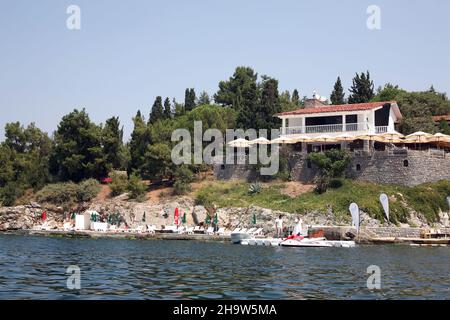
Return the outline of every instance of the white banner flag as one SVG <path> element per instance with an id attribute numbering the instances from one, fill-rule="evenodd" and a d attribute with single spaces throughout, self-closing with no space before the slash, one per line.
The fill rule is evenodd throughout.
<path id="1" fill-rule="evenodd" d="M 358 206 L 356 203 L 351 203 L 349 207 L 350 212 L 352 217 L 352 223 L 356 228 L 358 233 L 359 233 L 360 221 L 359 207 Z"/>
<path id="2" fill-rule="evenodd" d="M 387 195 L 383 193 L 383 194 L 380 195 L 380 201 L 384 210 L 388 222 L 390 221 L 389 212 L 389 199 Z"/>

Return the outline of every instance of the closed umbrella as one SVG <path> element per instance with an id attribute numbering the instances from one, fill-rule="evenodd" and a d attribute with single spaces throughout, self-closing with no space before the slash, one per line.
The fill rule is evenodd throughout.
<path id="1" fill-rule="evenodd" d="M 44 222 L 47 218 L 47 216 L 46 211 L 43 211 L 41 217 L 41 218 Z"/>
<path id="2" fill-rule="evenodd" d="M 253 215 L 252 222 L 255 226 L 257 222 L 256 216 L 255 212 Z"/>
<path id="3" fill-rule="evenodd" d="M 142 222 L 144 222 L 145 224 L 146 220 L 146 213 L 145 212 L 143 213 Z"/>
<path id="4" fill-rule="evenodd" d="M 177 225 L 179 224 L 179 209 L 177 208 L 175 208 L 174 219 L 174 224 Z"/>
<path id="5" fill-rule="evenodd" d="M 208 226 L 211 222 L 211 219 L 209 215 L 207 215 L 205 221 L 205 222 Z"/>
<path id="6" fill-rule="evenodd" d="M 182 223 L 185 224 L 186 224 L 186 220 L 187 222 L 186 217 L 186 213 L 184 213 L 182 219 Z"/>
<path id="7" fill-rule="evenodd" d="M 216 212 L 214 219 L 214 224 L 217 225 L 218 225 L 219 222 L 218 215 Z"/>

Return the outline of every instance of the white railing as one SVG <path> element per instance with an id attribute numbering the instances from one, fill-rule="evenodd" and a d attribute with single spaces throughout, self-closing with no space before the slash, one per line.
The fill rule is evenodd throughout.
<path id="1" fill-rule="evenodd" d="M 376 126 L 375 128 L 375 132 L 376 134 L 380 134 L 388 132 L 388 126 Z"/>
<path id="2" fill-rule="evenodd" d="M 369 127 L 367 121 L 362 123 L 337 124 L 326 125 L 308 126 L 303 127 L 301 126 L 297 126 L 281 128 L 283 134 L 301 134 L 324 133 L 328 133 L 345 132 L 368 131 Z"/>

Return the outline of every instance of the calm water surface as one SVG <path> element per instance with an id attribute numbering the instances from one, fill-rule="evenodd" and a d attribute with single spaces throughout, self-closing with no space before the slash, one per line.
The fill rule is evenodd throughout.
<path id="1" fill-rule="evenodd" d="M 86 239 L 31 237 L 0 235 L 0 299 L 412 299 L 450 299 L 450 248 L 418 248 L 406 246 L 360 246 L 356 248 L 288 248 L 252 247 L 213 242 L 137 240 Z M 78 265 L 81 270 L 81 290 L 73 291 L 66 288 L 66 268 L 70 265 Z M 378 265 L 381 270 L 381 290 L 371 292 L 366 285 L 368 276 L 366 272 L 368 265 Z"/>

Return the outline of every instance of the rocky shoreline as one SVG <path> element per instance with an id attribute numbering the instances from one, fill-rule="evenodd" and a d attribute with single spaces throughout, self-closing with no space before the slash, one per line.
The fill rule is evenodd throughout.
<path id="1" fill-rule="evenodd" d="M 196 205 L 194 199 L 187 197 L 181 197 L 158 202 L 148 201 L 142 203 L 129 201 L 126 197 L 120 197 L 80 204 L 76 209 L 68 210 L 57 206 L 34 203 L 13 207 L 0 207 L 0 232 L 7 233 L 45 235 L 89 236 L 98 237 L 108 236 L 125 238 L 130 237 L 137 237 L 169 239 L 179 239 L 179 236 L 130 234 L 123 235 L 115 233 L 96 233 L 91 231 L 72 233 L 63 230 L 64 221 L 69 221 L 71 213 L 87 210 L 94 210 L 103 215 L 118 213 L 126 224 L 132 229 L 145 224 L 151 224 L 159 227 L 173 225 L 173 213 L 177 207 L 181 216 L 186 214 L 186 224 L 192 226 L 204 223 L 209 212 L 204 206 Z M 283 215 L 286 226 L 293 226 L 295 219 L 301 217 L 306 225 L 327 230 L 327 235 L 330 239 L 345 240 L 356 238 L 356 231 L 349 224 L 341 221 L 336 221 L 331 210 L 325 213 L 319 212 L 309 212 L 303 215 L 294 214 L 253 206 L 243 208 L 236 207 L 228 208 L 218 208 L 213 211 L 218 217 L 220 226 L 230 230 L 240 227 L 251 228 L 249 227 L 263 228 L 263 234 L 272 237 L 275 229 L 274 222 L 279 215 Z M 429 226 L 419 217 L 412 216 L 417 227 L 412 227 L 408 225 L 396 226 L 383 224 L 379 221 L 370 217 L 367 213 L 361 211 L 362 227 L 358 238 L 360 242 L 372 242 L 377 239 L 387 239 L 418 238 Z M 48 231 L 36 231 L 38 227 L 42 225 L 41 215 L 46 211 Z M 184 239 L 210 239 L 205 237 L 191 237 L 186 234 Z M 252 224 L 255 216 L 257 224 Z"/>

